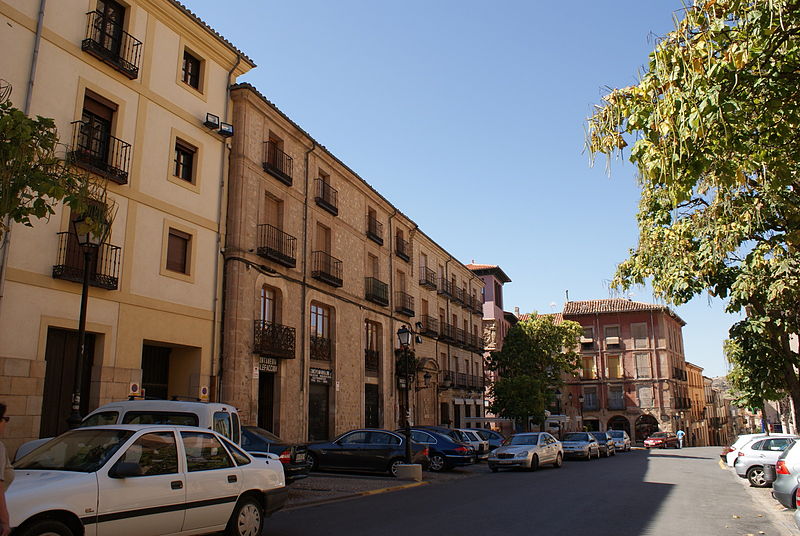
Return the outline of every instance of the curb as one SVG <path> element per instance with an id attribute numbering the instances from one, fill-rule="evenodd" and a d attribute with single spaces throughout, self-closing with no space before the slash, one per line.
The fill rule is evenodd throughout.
<path id="1" fill-rule="evenodd" d="M 367 496 L 399 491 L 429 484 L 429 481 L 423 481 L 419 482 L 414 482 L 402 485 L 375 489 L 343 495 L 335 497 L 327 498 L 304 502 L 299 504 L 282 509 L 282 511 L 289 511 L 314 506 L 331 503 Z"/>

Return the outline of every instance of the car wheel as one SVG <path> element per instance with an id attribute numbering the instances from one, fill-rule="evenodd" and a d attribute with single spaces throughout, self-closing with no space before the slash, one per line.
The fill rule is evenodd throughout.
<path id="1" fill-rule="evenodd" d="M 429 459 L 429 466 L 430 470 L 436 472 L 443 471 L 445 468 L 445 460 L 442 455 L 437 453 L 430 456 Z"/>
<path id="2" fill-rule="evenodd" d="M 310 471 L 315 471 L 319 469 L 318 458 L 312 453 L 307 451 L 306 458 L 306 462 L 308 466 Z"/>
<path id="3" fill-rule="evenodd" d="M 389 466 L 388 471 L 391 476 L 395 477 L 397 476 L 398 466 L 403 464 L 406 462 L 402 459 L 395 459 L 390 462 Z"/>
<path id="4" fill-rule="evenodd" d="M 66 525 L 60 521 L 52 519 L 42 519 L 44 520 L 37 521 L 15 532 L 16 535 L 21 536 L 73 536 L 72 530 Z"/>
<path id="5" fill-rule="evenodd" d="M 539 461 L 538 456 L 534 454 L 531 460 L 529 468 L 530 471 L 535 471 L 537 470 L 539 465 Z"/>
<path id="6" fill-rule="evenodd" d="M 561 453 L 560 452 L 557 456 L 555 461 L 553 465 L 556 469 L 562 467 L 563 463 L 563 457 Z"/>
<path id="7" fill-rule="evenodd" d="M 763 467 L 759 466 L 754 466 L 747 470 L 746 474 L 747 478 L 752 486 L 761 488 L 767 486 L 768 484 L 765 479 Z"/>
<path id="8" fill-rule="evenodd" d="M 246 496 L 239 500 L 226 529 L 226 536 L 258 536 L 262 533 L 264 519 L 262 506 L 256 499 L 251 496 Z"/>

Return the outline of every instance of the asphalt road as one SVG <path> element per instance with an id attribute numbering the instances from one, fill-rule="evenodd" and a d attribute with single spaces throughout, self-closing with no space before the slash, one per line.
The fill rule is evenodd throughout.
<path id="1" fill-rule="evenodd" d="M 543 468 L 535 472 L 502 472 L 492 475 L 484 465 L 474 476 L 438 482 L 410 489 L 277 513 L 267 520 L 265 534 L 269 536 L 358 535 L 407 535 L 411 536 L 572 534 L 611 535 L 717 536 L 722 535 L 787 535 L 786 530 L 779 530 L 771 521 L 772 512 L 768 513 L 730 471 L 719 466 L 718 447 L 675 450 L 633 451 L 610 458 L 590 461 L 567 461 L 561 469 Z"/>

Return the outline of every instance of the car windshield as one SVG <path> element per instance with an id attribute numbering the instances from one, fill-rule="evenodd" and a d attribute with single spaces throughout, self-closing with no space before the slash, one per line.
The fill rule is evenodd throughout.
<path id="1" fill-rule="evenodd" d="M 253 426 L 248 426 L 244 428 L 250 432 L 261 437 L 261 438 L 271 442 L 277 442 L 281 443 L 282 441 L 279 437 L 268 431 L 262 428 Z"/>
<path id="2" fill-rule="evenodd" d="M 611 436 L 615 438 L 624 438 L 624 431 L 610 431 Z"/>
<path id="3" fill-rule="evenodd" d="M 667 437 L 667 433 L 663 432 L 658 432 L 653 434 L 649 437 L 654 438 L 663 438 Z"/>
<path id="4" fill-rule="evenodd" d="M 130 437 L 134 433 L 126 430 L 88 429 L 78 429 L 64 434 L 44 444 L 22 458 L 14 465 L 15 469 L 39 469 L 90 473 L 98 470 Z"/>
<path id="5" fill-rule="evenodd" d="M 107 411 L 96 413 L 87 417 L 80 423 L 79 427 L 87 427 L 109 425 L 117 423 L 118 415 L 118 411 Z"/>
<path id="6" fill-rule="evenodd" d="M 608 438 L 605 432 L 595 432 L 591 434 L 599 440 L 607 441 Z"/>
<path id="7" fill-rule="evenodd" d="M 475 430 L 474 432 L 483 440 L 487 440 L 491 439 L 490 435 L 485 432 L 481 430 Z"/>
<path id="8" fill-rule="evenodd" d="M 511 438 L 509 445 L 538 445 L 538 435 L 516 435 Z"/>
<path id="9" fill-rule="evenodd" d="M 564 436 L 564 441 L 588 441 L 589 439 L 588 434 L 584 433 L 569 433 Z"/>

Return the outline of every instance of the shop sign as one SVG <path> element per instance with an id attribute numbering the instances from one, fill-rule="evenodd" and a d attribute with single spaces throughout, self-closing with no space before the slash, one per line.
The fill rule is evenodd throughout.
<path id="1" fill-rule="evenodd" d="M 310 370 L 310 382 L 320 384 L 330 384 L 332 377 L 332 371 L 327 369 L 313 368 L 313 366 Z"/>
<path id="2" fill-rule="evenodd" d="M 263 372 L 274 373 L 278 373 L 278 362 L 276 358 L 259 357 L 259 370 Z"/>

